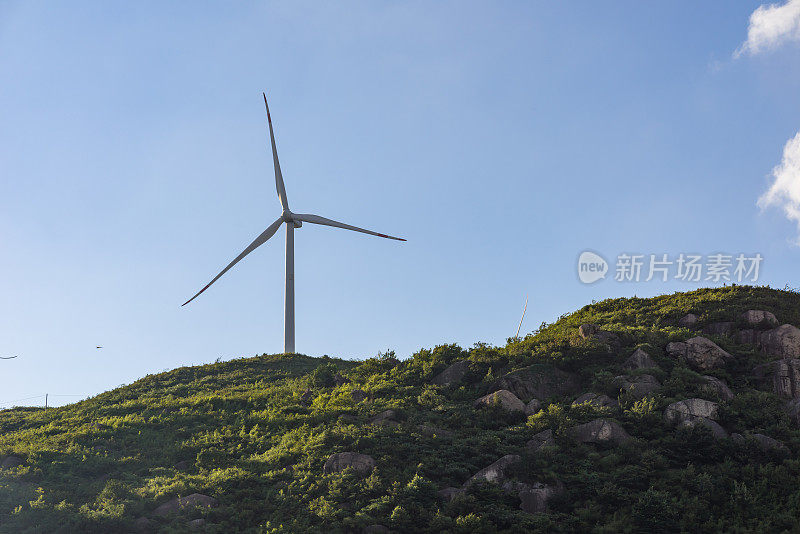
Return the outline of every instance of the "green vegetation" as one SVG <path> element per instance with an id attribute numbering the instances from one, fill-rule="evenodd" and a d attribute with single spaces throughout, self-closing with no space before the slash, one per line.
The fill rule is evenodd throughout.
<path id="1" fill-rule="evenodd" d="M 800 295 L 790 291 L 734 286 L 650 298 L 614 299 L 589 305 L 503 347 L 442 345 L 399 361 L 391 352 L 363 361 L 272 355 L 179 369 L 156 375 L 69 406 L 47 410 L 23 408 L 0 411 L 0 458 L 18 456 L 24 464 L 0 470 L 0 532 L 135 532 L 137 518 L 150 517 L 154 531 L 187 532 L 189 519 L 204 518 L 204 532 L 358 532 L 376 523 L 398 532 L 792 532 L 800 530 L 800 429 L 786 416 L 783 400 L 755 383 L 750 370 L 770 358 L 725 336 L 707 336 L 736 357 L 728 366 L 705 373 L 724 380 L 737 395 L 725 403 L 706 389 L 700 375 L 665 353 L 666 343 L 690 338 L 698 332 L 677 326 L 679 318 L 690 312 L 699 316 L 701 325 L 716 321 L 735 321 L 748 308 L 774 312 L 780 322 L 800 326 Z M 531 364 L 552 365 L 578 376 L 582 387 L 578 394 L 543 399 L 541 410 L 529 417 L 497 407 L 475 408 L 472 402 L 491 391 L 496 378 Z M 549 501 L 549 512 L 532 514 L 520 509 L 520 499 L 491 484 L 477 484 L 447 503 L 436 492 L 448 486 L 461 487 L 473 474 L 507 454 L 520 454 L 523 460 L 505 473 L 517 481 L 563 484 L 563 491 Z M 662 417 L 665 405 L 694 396 L 721 402 L 720 423 L 730 432 L 761 433 L 782 441 L 790 451 L 769 450 L 714 437 L 706 427 L 673 429 Z M 653 373 L 663 386 L 657 394 L 640 399 L 621 395 L 613 377 L 623 374 L 621 364 L 638 347 L 644 348 L 661 367 Z M 615 419 L 635 439 L 616 448 L 578 442 L 566 430 L 599 417 Z M 217 498 L 219 506 L 159 517 L 152 512 L 165 501 L 197 492 Z M 345 451 L 369 454 L 377 466 L 364 475 L 350 469 L 326 474 L 322 467 L 331 454 Z M 452 363 L 466 358 L 470 363 L 464 379 L 450 387 L 432 386 L 432 378 Z M 578 336 L 579 325 L 595 323 L 622 341 L 613 350 L 599 341 Z M 590 391 L 620 399 L 619 409 L 570 404 L 579 393 Z M 532 452 L 524 446 L 536 432 L 552 429 L 557 445 Z M 394 409 L 394 424 L 368 424 L 370 417 Z"/>

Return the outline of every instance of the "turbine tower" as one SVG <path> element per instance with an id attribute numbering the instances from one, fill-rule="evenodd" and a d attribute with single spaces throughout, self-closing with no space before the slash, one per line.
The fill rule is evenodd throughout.
<path id="1" fill-rule="evenodd" d="M 247 255 L 271 238 L 278 230 L 282 224 L 286 224 L 285 296 L 284 335 L 284 353 L 295 353 L 295 318 L 294 295 L 294 229 L 301 227 L 303 222 L 329 226 L 360 232 L 384 238 L 405 241 L 405 239 L 391 236 L 346 224 L 312 214 L 297 214 L 290 211 L 277 153 L 273 129 L 266 97 L 262 92 L 266 109 L 273 157 L 277 193 L 282 209 L 282 215 L 274 222 L 204 287 L 196 294 L 181 306 L 184 306 L 199 296 L 217 280 Z"/>

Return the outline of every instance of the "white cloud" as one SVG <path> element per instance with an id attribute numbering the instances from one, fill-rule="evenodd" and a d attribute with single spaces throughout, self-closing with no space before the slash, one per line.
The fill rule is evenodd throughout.
<path id="1" fill-rule="evenodd" d="M 800 40 L 800 0 L 787 0 L 787 2 L 781 5 L 776 4 L 764 5 L 759 6 L 750 16 L 747 40 L 734 52 L 734 57 L 739 57 L 745 54 L 755 55 L 767 51 L 772 50 L 787 42 Z"/>
<path id="2" fill-rule="evenodd" d="M 798 225 L 798 235 L 797 244 L 800 244 L 800 131 L 793 138 L 788 141 L 784 147 L 782 162 L 772 170 L 774 180 L 769 189 L 758 199 L 758 205 L 761 209 L 771 206 L 777 206 L 782 208 L 787 218 Z"/>

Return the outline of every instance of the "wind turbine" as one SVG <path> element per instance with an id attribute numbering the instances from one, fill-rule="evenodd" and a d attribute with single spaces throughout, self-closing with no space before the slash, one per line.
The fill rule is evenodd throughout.
<path id="1" fill-rule="evenodd" d="M 271 118 L 265 93 L 262 93 L 264 100 L 267 116 L 273 157 L 277 193 L 282 209 L 282 215 L 275 221 L 218 274 L 204 287 L 196 294 L 181 306 L 184 306 L 199 296 L 217 280 L 247 255 L 271 238 L 278 230 L 282 224 L 286 224 L 285 296 L 284 325 L 284 353 L 295 353 L 295 318 L 294 295 L 294 229 L 301 227 L 303 222 L 329 226 L 360 232 L 384 238 L 405 241 L 405 239 L 391 236 L 339 222 L 316 215 L 292 213 L 289 208 L 285 187 L 278 159 Z"/>

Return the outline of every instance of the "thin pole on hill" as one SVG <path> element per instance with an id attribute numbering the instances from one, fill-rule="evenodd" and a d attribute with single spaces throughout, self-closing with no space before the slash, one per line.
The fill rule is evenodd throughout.
<path id="1" fill-rule="evenodd" d="M 528 300 L 528 296 L 526 294 L 526 299 L 521 319 L 519 323 L 515 338 L 518 338 L 522 323 L 523 322 L 527 307 Z"/>
<path id="2" fill-rule="evenodd" d="M 48 405 L 48 398 L 49 394 L 45 394 L 45 409 L 47 409 Z"/>

